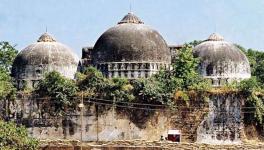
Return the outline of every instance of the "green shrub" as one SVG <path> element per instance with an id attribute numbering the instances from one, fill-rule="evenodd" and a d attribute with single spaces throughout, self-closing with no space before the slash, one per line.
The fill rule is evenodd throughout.
<path id="1" fill-rule="evenodd" d="M 35 92 L 41 96 L 42 97 L 48 97 L 51 101 L 51 106 L 53 106 L 56 115 L 64 112 L 66 112 L 64 111 L 75 104 L 73 98 L 76 94 L 77 90 L 77 87 L 74 81 L 70 79 L 68 79 L 64 77 L 59 73 L 55 71 L 54 71 L 46 74 L 44 79 L 40 81 L 37 88 Z"/>
<path id="2" fill-rule="evenodd" d="M 0 120 L 0 149 L 7 150 L 34 150 L 38 149 L 39 141 L 33 138 L 31 138 L 28 136 L 26 128 L 22 126 L 17 126 L 15 123 L 11 122 L 5 122 Z"/>

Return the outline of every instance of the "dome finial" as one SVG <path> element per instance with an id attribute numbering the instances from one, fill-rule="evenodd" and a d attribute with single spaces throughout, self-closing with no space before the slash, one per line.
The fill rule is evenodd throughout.
<path id="1" fill-rule="evenodd" d="M 40 36 L 37 42 L 56 42 L 56 40 L 50 35 L 46 32 Z"/>
<path id="2" fill-rule="evenodd" d="M 140 24 L 144 24 L 144 22 L 142 21 L 135 15 L 131 12 L 128 13 L 128 14 L 124 16 L 122 20 L 119 22 L 118 23 L 118 24 L 129 23 Z"/>
<path id="3" fill-rule="evenodd" d="M 214 33 L 210 35 L 206 41 L 224 41 L 223 35 L 222 37 L 221 35 L 217 33 Z"/>
<path id="4" fill-rule="evenodd" d="M 130 1 L 130 9 L 129 11 L 131 14 L 132 10 L 132 4 L 131 0 Z"/>

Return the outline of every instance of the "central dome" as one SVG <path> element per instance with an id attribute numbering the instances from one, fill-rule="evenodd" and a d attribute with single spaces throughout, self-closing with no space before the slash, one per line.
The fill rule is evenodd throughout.
<path id="1" fill-rule="evenodd" d="M 128 13 L 117 25 L 109 29 L 100 36 L 95 45 L 92 51 L 92 59 L 93 65 L 103 72 L 107 77 L 118 77 L 133 78 L 148 77 L 157 72 L 161 68 L 168 69 L 171 62 L 171 58 L 170 51 L 165 41 L 161 35 L 155 30 L 144 24 L 138 17 L 131 13 Z"/>
<path id="2" fill-rule="evenodd" d="M 162 37 L 156 30 L 152 29 L 148 26 L 144 25 L 142 21 L 132 13 L 128 13 L 117 25 L 109 29 L 100 36 L 95 45 L 93 51 L 93 63 L 95 64 L 105 62 L 124 62 L 129 61 L 133 62 L 136 61 L 143 62 L 147 61 L 160 62 L 165 62 L 170 63 L 171 59 L 170 52 L 168 47 L 165 41 Z"/>

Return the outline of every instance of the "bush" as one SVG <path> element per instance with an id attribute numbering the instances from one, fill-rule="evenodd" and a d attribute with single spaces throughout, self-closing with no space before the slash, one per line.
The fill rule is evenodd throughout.
<path id="1" fill-rule="evenodd" d="M 91 97 L 102 97 L 105 95 L 105 91 L 109 88 L 110 83 L 109 79 L 105 78 L 102 73 L 95 68 L 93 67 L 87 67 L 83 73 L 77 73 L 77 85 L 79 89 L 85 92 L 86 96 Z"/>
<path id="2" fill-rule="evenodd" d="M 25 127 L 21 126 L 17 126 L 15 123 L 11 122 L 5 122 L 0 120 L 0 149 L 13 150 L 34 150 L 38 149 L 39 141 L 35 139 L 28 137 L 27 131 Z"/>
<path id="3" fill-rule="evenodd" d="M 156 80 L 154 79 L 156 78 L 151 78 L 147 79 L 140 79 L 134 80 L 132 84 L 134 88 L 134 94 L 137 98 L 138 102 L 153 104 L 166 104 L 165 99 L 164 101 L 165 95 L 163 94 L 166 94 L 162 88 L 161 83 Z"/>
<path id="4" fill-rule="evenodd" d="M 45 75 L 45 78 L 39 82 L 38 86 L 35 92 L 41 96 L 43 97 L 48 96 L 51 101 L 51 104 L 54 108 L 55 113 L 58 114 L 65 112 L 66 109 L 72 106 L 74 106 L 75 102 L 74 104 L 73 98 L 76 94 L 77 90 L 77 86 L 76 86 L 74 81 L 70 79 L 68 79 L 59 74 L 56 70 Z"/>
<path id="5" fill-rule="evenodd" d="M 107 91 L 104 92 L 107 92 L 106 97 L 106 99 L 115 99 L 117 103 L 118 102 L 124 102 L 128 101 L 129 102 L 134 100 L 135 98 L 133 94 L 133 89 L 134 87 L 129 83 L 128 79 L 122 78 L 114 78 L 110 80 L 111 82 Z"/>
<path id="6" fill-rule="evenodd" d="M 263 103 L 264 97 L 264 92 L 261 88 L 260 84 L 256 78 L 257 77 L 252 77 L 249 79 L 241 81 L 238 85 L 238 88 L 242 95 L 244 95 L 245 98 L 246 96 L 245 109 L 244 111 L 249 112 L 254 112 L 254 114 L 250 113 L 249 114 L 245 114 L 245 123 L 251 123 L 256 121 L 257 123 L 262 124 L 263 124 L 264 112 L 264 101 Z"/>

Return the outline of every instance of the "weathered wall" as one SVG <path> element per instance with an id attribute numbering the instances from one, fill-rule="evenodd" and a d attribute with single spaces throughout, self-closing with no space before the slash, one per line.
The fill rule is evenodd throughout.
<path id="1" fill-rule="evenodd" d="M 241 98 L 238 94 L 234 93 L 235 94 L 227 94 L 215 95 L 212 97 L 210 97 L 209 106 L 209 112 L 207 116 L 202 122 L 197 130 L 197 142 L 201 143 L 214 144 L 237 144 L 241 143 L 241 132 L 243 128 L 243 124 L 242 119 L 243 121 L 243 116 L 241 112 L 242 103 Z"/>
<path id="2" fill-rule="evenodd" d="M 189 107 L 179 105 L 178 110 L 174 111 L 168 109 L 150 110 L 136 109 L 132 108 L 108 107 L 108 108 L 92 104 L 86 104 L 85 106 L 83 122 L 83 141 L 101 141 L 124 140 L 133 140 L 137 139 L 150 141 L 159 140 L 161 136 L 166 137 L 168 129 L 178 129 L 182 130 L 182 141 L 191 142 L 196 142 L 196 131 L 200 123 L 203 119 L 207 109 L 206 105 L 200 102 L 190 103 Z M 81 134 L 81 125 L 80 112 L 77 107 L 75 112 L 69 113 L 65 116 L 59 117 L 51 117 L 46 107 L 51 105 L 45 105 L 46 101 L 43 99 L 37 99 L 30 97 L 19 97 L 15 102 L 5 102 L 0 105 L 5 108 L 9 108 L 9 110 L 2 109 L 2 113 L 6 120 L 15 120 L 18 124 L 22 124 L 26 126 L 31 136 L 41 139 L 63 139 L 80 140 Z"/>
<path id="3" fill-rule="evenodd" d="M 182 101 L 177 101 L 177 109 L 173 111 L 165 108 L 149 107 L 138 106 L 140 108 L 117 104 L 116 107 L 112 107 L 112 103 L 103 104 L 102 102 L 89 102 L 85 101 L 84 115 L 83 120 L 83 130 L 81 130 L 81 120 L 79 108 L 75 108 L 73 112 L 67 112 L 67 114 L 60 116 L 52 116 L 53 107 L 51 109 L 50 101 L 44 98 L 37 98 L 29 96 L 18 96 L 14 102 L 2 101 L 0 104 L 2 116 L 7 120 L 13 120 L 19 124 L 25 125 L 28 129 L 30 135 L 40 139 L 59 139 L 80 140 L 82 135 L 84 141 L 103 141 L 126 140 L 137 140 L 156 141 L 160 140 L 161 136 L 166 137 L 168 129 L 177 129 L 182 131 L 182 142 L 217 143 L 224 143 L 229 144 L 240 143 L 241 135 L 243 131 L 242 118 L 240 110 L 242 106 L 242 98 L 235 94 L 217 94 L 213 96 L 209 96 L 209 103 L 200 100 L 199 95 L 189 101 L 188 107 Z"/>

